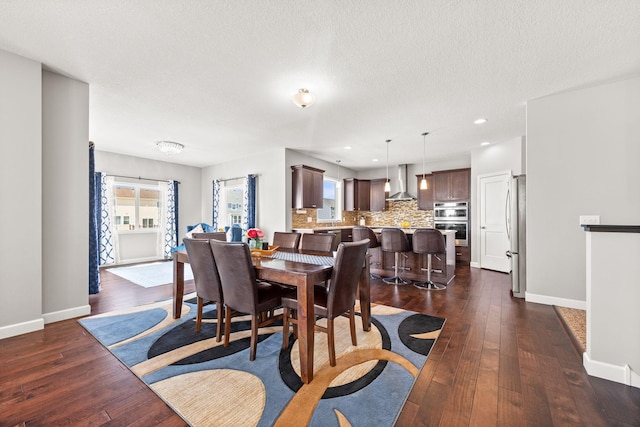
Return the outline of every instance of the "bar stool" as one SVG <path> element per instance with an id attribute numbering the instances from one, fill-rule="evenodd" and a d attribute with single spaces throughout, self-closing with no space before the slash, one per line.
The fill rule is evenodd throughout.
<path id="1" fill-rule="evenodd" d="M 414 285 L 419 288 L 433 290 L 442 290 L 446 288 L 445 284 L 434 283 L 431 279 L 432 254 L 446 254 L 446 247 L 444 237 L 440 231 L 435 229 L 416 229 L 412 237 L 413 252 L 419 254 L 427 254 L 427 269 L 421 268 L 422 271 L 427 270 L 427 280 L 423 282 L 415 282 Z M 443 269 L 446 269 L 446 258 L 445 260 Z"/>
<path id="2" fill-rule="evenodd" d="M 368 250 L 369 254 L 371 251 L 371 249 L 378 248 L 382 245 L 381 244 L 376 234 L 369 227 L 361 226 L 354 226 L 352 234 L 353 241 L 360 241 L 366 239 L 370 239 Z M 378 279 L 382 278 L 378 275 L 370 272 L 370 278 L 374 279 Z M 381 263 L 374 263 L 377 265 L 381 265 Z M 375 264 L 371 262 L 371 267 Z"/>
<path id="3" fill-rule="evenodd" d="M 399 257 L 400 253 L 410 252 L 411 251 L 407 235 L 400 228 L 383 228 L 381 234 L 381 247 L 383 252 L 395 252 L 395 266 L 394 264 L 395 272 L 393 277 L 382 278 L 385 283 L 394 284 L 410 284 L 411 280 L 405 280 L 399 276 Z"/>

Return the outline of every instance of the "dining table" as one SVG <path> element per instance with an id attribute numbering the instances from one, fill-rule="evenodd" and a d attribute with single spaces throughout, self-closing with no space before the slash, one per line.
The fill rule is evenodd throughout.
<path id="1" fill-rule="evenodd" d="M 280 249 L 271 256 L 251 256 L 254 265 L 257 279 L 293 286 L 297 289 L 298 342 L 300 358 L 300 370 L 302 382 L 306 384 L 313 380 L 314 330 L 315 323 L 314 306 L 314 286 L 330 279 L 333 271 L 332 252 L 307 251 L 295 249 Z M 187 251 L 175 251 L 173 259 L 173 316 L 175 320 L 181 317 L 184 292 L 184 265 L 189 262 Z M 359 280 L 359 297 L 362 323 L 364 331 L 370 331 L 371 327 L 370 274 L 370 256 L 366 256 Z"/>

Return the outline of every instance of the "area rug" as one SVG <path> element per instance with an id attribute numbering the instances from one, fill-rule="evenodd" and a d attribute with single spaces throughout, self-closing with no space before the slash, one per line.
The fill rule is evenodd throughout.
<path id="1" fill-rule="evenodd" d="M 156 262 L 141 264 L 130 266 L 109 268 L 108 271 L 134 283 L 135 284 L 147 288 L 168 284 L 173 282 L 173 262 L 169 261 Z M 193 279 L 192 271 L 188 263 L 184 265 L 184 280 L 189 280 Z"/>
<path id="2" fill-rule="evenodd" d="M 580 346 L 582 351 L 586 351 L 586 310 L 575 309 L 564 307 L 556 306 L 556 309 L 560 314 L 566 325 Z"/>
<path id="3" fill-rule="evenodd" d="M 372 330 L 366 333 L 357 319 L 357 346 L 352 347 L 347 318 L 335 319 L 337 367 L 329 367 L 326 333 L 315 333 L 314 380 L 305 385 L 300 381 L 297 343 L 291 336 L 289 348 L 282 350 L 282 325 L 260 329 L 256 360 L 249 362 L 250 319 L 243 317 L 233 318 L 231 342 L 228 348 L 215 341 L 216 318 L 214 305 L 206 306 L 201 333 L 195 333 L 195 299 L 193 294 L 185 297 L 182 319 L 173 320 L 171 300 L 78 320 L 84 327 L 139 377 L 160 397 L 191 425 L 196 426 L 374 426 L 393 426 L 402 407 L 444 324 L 444 319 L 381 305 L 372 305 Z"/>

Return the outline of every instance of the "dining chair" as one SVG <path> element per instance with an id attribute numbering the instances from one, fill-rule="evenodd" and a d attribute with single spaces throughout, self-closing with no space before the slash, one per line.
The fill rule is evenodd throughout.
<path id="1" fill-rule="evenodd" d="M 200 332 L 201 328 L 202 318 L 203 306 L 212 303 L 216 304 L 217 317 L 216 338 L 217 343 L 221 341 L 222 334 L 224 303 L 220 279 L 214 257 L 208 239 L 193 239 L 185 238 L 184 241 L 185 246 L 194 278 L 197 300 L 196 332 Z"/>
<path id="2" fill-rule="evenodd" d="M 206 240 L 213 239 L 222 241 L 226 241 L 227 237 L 225 232 L 209 232 L 207 233 L 193 233 L 192 236 L 193 239 L 208 239 Z"/>
<path id="3" fill-rule="evenodd" d="M 301 235 L 301 233 L 293 232 L 274 232 L 273 242 L 273 246 L 278 246 L 279 248 L 283 248 L 294 249 L 298 248 Z"/>
<path id="4" fill-rule="evenodd" d="M 349 313 L 351 340 L 353 345 L 357 347 L 357 342 L 355 330 L 355 304 L 359 281 L 369 244 L 369 238 L 355 242 L 344 242 L 339 245 L 336 256 L 331 278 L 328 283 L 327 288 L 314 286 L 314 315 L 327 318 L 327 327 L 322 327 L 316 324 L 315 328 L 328 334 L 328 347 L 330 366 L 336 366 L 335 345 L 334 319 L 348 312 Z M 289 345 L 289 323 L 298 324 L 295 313 L 298 303 L 295 296 L 287 295 L 282 298 L 283 314 L 283 341 L 282 348 L 286 349 Z"/>
<path id="5" fill-rule="evenodd" d="M 278 320 L 282 319 L 282 314 L 273 316 L 273 309 L 280 307 L 282 298 L 296 292 L 281 286 L 257 280 L 254 267 L 252 263 L 250 250 L 247 244 L 242 242 L 226 242 L 211 240 L 209 241 L 218 270 L 224 297 L 225 313 L 225 323 L 224 346 L 228 347 L 230 336 L 232 311 L 239 313 L 251 315 L 251 327 L 250 360 L 255 360 L 258 337 L 258 329 L 271 324 Z"/>
<path id="6" fill-rule="evenodd" d="M 321 233 L 317 234 L 313 233 L 303 233 L 301 237 L 299 245 L 299 249 L 304 250 L 314 251 L 329 252 L 332 250 L 332 245 L 334 240 L 335 234 L 333 233 Z"/>

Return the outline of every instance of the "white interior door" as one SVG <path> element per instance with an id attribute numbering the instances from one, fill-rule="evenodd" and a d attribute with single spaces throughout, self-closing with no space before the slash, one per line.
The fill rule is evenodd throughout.
<path id="1" fill-rule="evenodd" d="M 507 194 L 511 179 L 511 172 L 504 172 L 496 174 L 479 176 L 480 196 L 480 267 L 503 272 L 510 272 L 510 263 L 505 253 L 510 246 L 506 228 L 508 211 Z"/>

